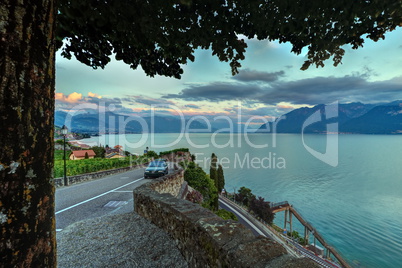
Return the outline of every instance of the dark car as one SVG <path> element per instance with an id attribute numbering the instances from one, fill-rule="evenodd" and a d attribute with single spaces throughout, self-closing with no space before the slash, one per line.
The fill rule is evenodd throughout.
<path id="1" fill-rule="evenodd" d="M 168 166 L 165 160 L 161 159 L 157 159 L 149 163 L 149 164 L 144 173 L 144 178 L 153 177 L 155 178 L 169 174 L 168 173 Z"/>

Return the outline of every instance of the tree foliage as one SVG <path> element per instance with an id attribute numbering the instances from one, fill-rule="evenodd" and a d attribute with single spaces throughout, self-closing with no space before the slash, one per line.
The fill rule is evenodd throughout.
<path id="1" fill-rule="evenodd" d="M 214 183 L 204 171 L 199 166 L 192 162 L 189 162 L 185 169 L 184 176 L 184 180 L 186 180 L 190 186 L 201 193 L 204 201 L 203 206 L 204 206 L 212 210 L 216 210 L 216 205 L 218 198 L 217 190 Z"/>
<path id="2" fill-rule="evenodd" d="M 216 155 L 214 154 L 216 153 L 212 153 L 211 157 L 210 172 L 210 178 L 214 183 L 215 187 L 217 191 L 217 195 L 218 195 L 220 190 L 221 190 L 219 187 L 218 177 L 217 164 L 218 160 Z M 218 198 L 216 198 L 214 204 L 214 210 L 218 210 L 219 207 Z"/>
<path id="3" fill-rule="evenodd" d="M 271 225 L 273 221 L 275 216 L 270 206 L 270 202 L 265 201 L 265 199 L 259 196 L 257 198 L 252 192 L 252 190 L 243 186 L 239 189 L 237 194 L 235 194 L 235 199 L 236 201 L 241 203 L 245 206 L 257 216 L 261 219 Z"/>
<path id="4" fill-rule="evenodd" d="M 105 156 L 106 151 L 104 147 L 100 146 L 94 146 L 90 148 L 95 152 L 95 155 L 96 153 L 95 158 L 104 158 Z"/>
<path id="5" fill-rule="evenodd" d="M 147 157 L 150 158 L 154 158 L 155 159 L 159 157 L 159 156 L 156 152 L 151 150 L 152 151 L 148 151 L 146 154 Z"/>
<path id="6" fill-rule="evenodd" d="M 244 205 L 248 207 L 249 207 L 251 201 L 257 197 L 253 194 L 252 193 L 251 189 L 247 188 L 243 186 L 238 190 L 238 192 L 235 196 L 235 200 L 242 203 Z"/>
<path id="7" fill-rule="evenodd" d="M 218 185 L 217 187 L 219 191 L 223 191 L 221 190 L 225 188 L 225 182 L 223 169 L 222 165 L 219 164 L 218 166 L 217 173 L 217 177 Z"/>
<path id="8" fill-rule="evenodd" d="M 215 184 L 219 192 L 219 190 L 217 180 L 218 179 L 217 168 L 217 157 L 213 152 L 211 156 L 210 170 L 209 174 L 212 181 L 213 180 Z"/>
<path id="9" fill-rule="evenodd" d="M 58 47 L 62 46 L 62 40 L 69 40 L 64 45 L 62 55 L 70 59 L 73 55 L 80 61 L 94 68 L 104 68 L 112 55 L 135 69 L 139 66 L 150 76 L 162 75 L 180 78 L 183 72 L 181 65 L 194 60 L 194 51 L 199 48 L 208 49 L 222 61 L 230 62 L 232 73 L 236 75 L 247 46 L 243 38 L 255 38 L 262 40 L 285 42 L 292 44 L 292 52 L 300 54 L 303 48 L 308 48 L 307 59 L 301 69 L 306 69 L 312 64 L 324 67 L 324 61 L 332 57 L 335 65 L 340 64 L 345 52 L 342 46 L 349 43 L 354 49 L 363 46 L 365 37 L 375 40 L 384 39 L 385 32 L 394 30 L 397 26 L 402 26 L 402 14 L 401 1 L 381 0 L 332 0 L 326 1 L 272 0 L 268 1 L 260 0 L 180 0 L 128 1 L 122 0 L 88 1 L 72 0 L 59 0 L 59 7 L 57 35 Z"/>
<path id="10" fill-rule="evenodd" d="M 167 151 L 164 151 L 159 153 L 159 156 L 167 155 L 172 153 L 185 152 L 189 152 L 189 148 L 178 148 L 176 149 L 171 150 Z"/>
<path id="11" fill-rule="evenodd" d="M 259 198 L 255 198 L 250 201 L 250 210 L 252 211 L 264 221 L 268 223 L 268 224 L 272 224 L 272 223 L 274 219 L 274 213 L 273 213 L 269 202 L 265 201 L 263 197 L 257 197 Z"/>

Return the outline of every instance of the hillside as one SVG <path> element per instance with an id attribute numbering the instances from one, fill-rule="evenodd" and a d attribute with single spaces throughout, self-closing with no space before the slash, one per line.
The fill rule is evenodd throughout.
<path id="1" fill-rule="evenodd" d="M 276 133 L 302 133 L 303 124 L 310 118 L 311 119 L 318 110 L 321 118 L 316 122 L 307 126 L 303 129 L 303 133 L 327 133 L 327 124 L 334 123 L 338 123 L 338 132 L 345 133 L 374 134 L 391 134 L 402 133 L 402 107 L 400 101 L 392 101 L 394 102 L 378 105 L 358 103 L 340 104 L 338 106 L 337 116 L 327 119 L 325 115 L 325 105 L 321 104 L 315 106 L 311 108 L 305 107 L 293 110 L 279 118 L 274 122 L 270 122 L 261 126 L 257 132 L 264 133 L 273 133 L 276 126 Z"/>
<path id="2" fill-rule="evenodd" d="M 65 124 L 69 125 L 72 132 L 89 133 L 93 134 L 96 133 L 140 133 L 144 132 L 155 133 L 180 133 L 185 128 L 188 121 L 182 122 L 181 117 L 166 116 L 142 117 L 117 114 L 110 112 L 106 112 L 105 114 L 93 113 L 89 112 L 78 114 L 71 117 L 66 112 L 60 111 L 56 111 L 55 116 L 55 126 L 61 126 Z M 191 129 L 203 130 L 208 128 L 204 123 L 194 120 L 188 127 Z"/>

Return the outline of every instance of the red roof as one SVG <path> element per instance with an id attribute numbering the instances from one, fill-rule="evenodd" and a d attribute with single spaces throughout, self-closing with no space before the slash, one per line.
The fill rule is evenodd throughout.
<path id="1" fill-rule="evenodd" d="M 76 151 L 72 151 L 72 154 L 76 157 L 85 157 L 85 154 L 88 153 L 88 157 L 94 156 L 96 155 L 94 151 L 92 150 L 80 150 Z"/>

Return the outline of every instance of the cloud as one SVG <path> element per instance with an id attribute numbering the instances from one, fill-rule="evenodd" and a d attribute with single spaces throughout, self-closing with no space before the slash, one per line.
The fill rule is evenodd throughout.
<path id="1" fill-rule="evenodd" d="M 336 101 L 347 102 L 359 101 L 369 103 L 391 100 L 402 97 L 402 83 L 393 83 L 393 80 L 370 82 L 365 79 L 365 75 L 359 76 L 346 76 L 337 78 L 335 77 L 319 77 L 299 80 L 297 81 L 277 83 L 272 89 L 257 97 L 262 103 L 275 105 L 281 102 L 286 102 L 294 104 L 306 104 L 311 105 L 329 103 Z"/>
<path id="2" fill-rule="evenodd" d="M 268 105 L 264 106 L 258 105 L 261 107 L 249 108 L 248 108 L 241 103 L 241 107 L 237 106 L 230 107 L 223 109 L 226 111 L 230 114 L 235 114 L 237 117 L 240 113 L 241 116 L 248 118 L 256 116 L 259 117 L 263 117 L 267 118 L 278 117 L 285 113 L 286 113 L 296 108 L 296 107 L 291 106 L 279 105 L 273 106 L 275 105 Z"/>
<path id="3" fill-rule="evenodd" d="M 200 109 L 201 107 L 197 105 L 193 104 L 188 104 L 184 106 L 184 107 L 192 109 Z"/>
<path id="4" fill-rule="evenodd" d="M 126 114 L 131 112 L 132 114 L 132 109 L 123 107 L 122 102 L 120 98 L 111 98 L 103 97 L 95 93 L 89 92 L 87 97 L 83 97 L 83 94 L 75 92 L 68 95 L 64 95 L 63 93 L 55 93 L 55 104 L 57 110 L 63 110 L 67 111 L 74 110 L 96 109 L 114 112 L 117 113 L 122 113 Z"/>
<path id="5" fill-rule="evenodd" d="M 285 72 L 284 71 L 272 72 L 264 72 L 253 70 L 248 69 L 244 69 L 239 72 L 240 73 L 231 78 L 238 81 L 247 82 L 259 81 L 264 82 L 272 82 L 277 81 L 280 77 L 284 76 Z"/>
<path id="6" fill-rule="evenodd" d="M 262 89 L 258 86 L 254 85 L 249 85 L 242 83 L 231 83 L 215 82 L 210 84 L 197 86 L 195 85 L 190 87 L 183 90 L 178 94 L 169 94 L 162 96 L 165 98 L 170 98 L 183 99 L 189 101 L 201 101 L 205 100 L 215 102 L 233 100 L 248 99 L 251 95 L 251 97 L 262 93 Z"/>
<path id="7" fill-rule="evenodd" d="M 95 93 L 89 92 L 88 95 L 90 97 L 92 97 L 100 99 L 103 97 Z"/>
<path id="8" fill-rule="evenodd" d="M 58 101 L 66 103 L 78 103 L 83 100 L 82 94 L 80 93 L 74 92 L 68 95 L 64 95 L 63 93 L 55 93 L 55 97 L 56 101 Z"/>
<path id="9" fill-rule="evenodd" d="M 367 73 L 361 74 L 357 74 L 340 77 L 317 77 L 304 79 L 293 81 L 278 81 L 271 83 L 260 84 L 235 82 L 229 83 L 214 83 L 199 85 L 194 85 L 183 90 L 177 94 L 168 94 L 163 97 L 181 99 L 189 101 L 210 101 L 215 102 L 239 100 L 250 104 L 255 103 L 270 105 L 276 105 L 282 103 L 289 103 L 295 105 L 311 105 L 331 103 L 335 101 L 339 101 L 345 103 L 358 101 L 366 103 L 374 103 L 388 101 L 396 99 L 402 99 L 402 76 L 383 81 L 367 81 L 368 77 Z"/>
<path id="10" fill-rule="evenodd" d="M 148 106 L 157 105 L 175 105 L 174 102 L 161 98 L 154 98 L 143 96 L 134 96 L 130 95 L 132 96 L 128 96 L 122 100 L 133 103 L 144 104 Z"/>
<path id="11" fill-rule="evenodd" d="M 122 105 L 122 100 L 119 98 L 109 98 L 103 97 L 101 98 L 89 96 L 90 97 L 86 97 L 85 100 L 87 103 L 91 103 L 106 107 L 113 105 L 116 107 L 121 107 Z"/>

